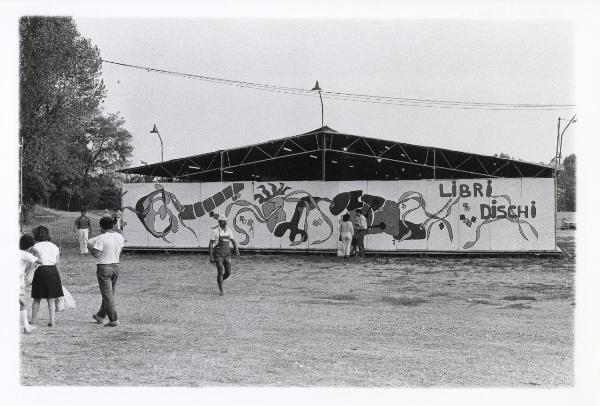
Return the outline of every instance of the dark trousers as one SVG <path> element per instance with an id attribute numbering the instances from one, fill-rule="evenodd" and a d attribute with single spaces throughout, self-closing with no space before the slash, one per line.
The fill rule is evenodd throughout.
<path id="1" fill-rule="evenodd" d="M 102 298 L 102 303 L 97 315 L 98 317 L 103 318 L 108 315 L 109 321 L 116 321 L 117 317 L 116 306 L 114 297 L 116 284 L 119 274 L 119 264 L 97 264 L 97 277 Z"/>
<path id="2" fill-rule="evenodd" d="M 364 243 L 364 239 L 367 233 L 367 231 L 362 229 L 361 230 L 357 230 L 355 235 L 352 241 L 352 250 L 351 248 L 352 255 L 364 256 L 365 252 Z"/>

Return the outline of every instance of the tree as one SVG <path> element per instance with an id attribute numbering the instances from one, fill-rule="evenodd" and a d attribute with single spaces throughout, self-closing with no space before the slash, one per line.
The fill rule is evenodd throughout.
<path id="1" fill-rule="evenodd" d="M 20 133 L 23 147 L 22 151 L 23 199 L 26 204 L 47 200 L 50 194 L 57 190 L 52 178 L 55 174 L 77 170 L 77 164 L 68 153 L 70 146 L 80 138 L 87 123 L 96 115 L 105 96 L 105 90 L 101 75 L 101 59 L 97 47 L 92 46 L 89 40 L 81 37 L 73 20 L 69 18 L 23 17 L 20 21 Z"/>
<path id="2" fill-rule="evenodd" d="M 124 127 L 126 121 L 118 114 L 108 114 L 101 111 L 106 92 L 101 76 L 102 61 L 99 50 L 79 34 L 74 21 L 70 18 L 25 17 L 20 20 L 20 135 L 22 142 L 21 170 L 22 174 L 22 203 L 25 208 L 40 202 L 59 208 L 89 206 L 85 199 L 94 193 L 110 190 L 111 195 L 120 193 L 115 168 L 125 166 L 132 152 L 131 135 Z"/>
<path id="3" fill-rule="evenodd" d="M 563 165 L 563 170 L 558 172 L 557 177 L 557 211 L 576 211 L 576 157 L 574 153 L 564 158 Z"/>
<path id="4" fill-rule="evenodd" d="M 84 165 L 84 169 L 82 183 L 85 186 L 91 175 L 103 172 L 111 172 L 125 165 L 133 150 L 131 143 L 132 135 L 124 128 L 125 120 L 118 114 L 100 115 L 94 118 L 87 127 L 85 135 L 86 146 L 86 150 L 81 152 L 85 154 Z"/>
<path id="5" fill-rule="evenodd" d="M 503 159 L 514 159 L 509 154 L 502 152 L 499 154 L 494 154 L 494 158 L 495 157 Z"/>

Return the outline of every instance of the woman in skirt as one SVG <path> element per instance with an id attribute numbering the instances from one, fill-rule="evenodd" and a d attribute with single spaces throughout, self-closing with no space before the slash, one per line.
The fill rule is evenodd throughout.
<path id="1" fill-rule="evenodd" d="M 31 322 L 35 322 L 42 298 L 48 301 L 49 318 L 48 327 L 55 327 L 56 298 L 57 299 L 63 296 L 62 283 L 56 265 L 59 261 L 59 248 L 51 242 L 51 237 L 48 228 L 42 226 L 38 226 L 31 231 L 35 242 L 31 252 L 37 257 L 41 265 L 36 269 L 32 283 L 31 296 L 33 300 L 32 309 L 32 318 Z"/>

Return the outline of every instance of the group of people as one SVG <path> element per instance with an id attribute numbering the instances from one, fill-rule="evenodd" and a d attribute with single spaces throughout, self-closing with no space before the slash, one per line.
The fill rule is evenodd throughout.
<path id="1" fill-rule="evenodd" d="M 59 248 L 51 242 L 50 232 L 46 226 L 38 226 L 32 230 L 33 236 L 23 235 L 20 240 L 21 262 L 20 309 L 24 332 L 28 333 L 32 331 L 39 309 L 41 300 L 46 299 L 48 304 L 49 318 L 48 327 L 54 327 L 58 301 L 64 295 L 61 279 L 57 266 L 59 262 Z M 102 299 L 100 310 L 91 316 L 98 324 L 104 324 L 106 316 L 109 320 L 106 326 L 116 327 L 120 323 L 117 315 L 114 294 L 120 271 L 120 255 L 124 245 L 122 233 L 122 224 L 120 217 L 104 216 L 99 222 L 101 232 L 98 236 L 91 238 L 91 221 L 86 215 L 86 211 L 82 208 L 81 216 L 76 219 L 74 229 L 78 234 L 81 254 L 91 253 L 97 260 L 96 275 Z M 209 261 L 217 267 L 217 283 L 220 295 L 224 294 L 223 283 L 231 274 L 232 245 L 235 253 L 239 257 L 239 248 L 232 231 L 227 226 L 227 218 L 223 215 L 217 215 L 218 225 L 212 230 L 209 245 Z M 364 256 L 364 238 L 368 230 L 367 221 L 361 210 L 357 208 L 356 212 L 343 214 L 339 227 L 339 240 L 342 245 L 343 256 L 347 258 L 351 256 Z M 28 319 L 25 304 L 25 281 L 33 271 L 31 297 L 33 301 L 30 321 Z"/>
<path id="2" fill-rule="evenodd" d="M 21 319 L 24 333 L 30 333 L 33 329 L 42 299 L 47 300 L 49 316 L 48 327 L 54 327 L 59 301 L 64 295 L 62 283 L 58 268 L 60 253 L 59 248 L 51 242 L 51 235 L 49 229 L 44 226 L 37 226 L 32 231 L 32 236 L 26 234 L 21 236 L 19 244 L 20 252 L 20 294 L 19 298 Z M 115 230 L 113 218 L 109 217 L 102 217 L 99 223 L 101 232 L 98 236 L 88 239 L 88 233 L 85 233 L 86 254 L 88 250 L 97 260 L 96 275 L 102 298 L 100 309 L 92 317 L 98 324 L 104 324 L 105 318 L 110 319 L 105 326 L 115 327 L 119 325 L 114 298 L 114 293 L 119 273 L 120 254 L 124 245 L 124 240 L 121 234 Z M 31 319 L 28 319 L 25 301 L 26 280 L 31 280 L 31 296 L 32 300 Z M 91 233 L 91 225 L 85 214 L 85 210 L 81 210 L 82 215 L 75 223 L 85 227 L 79 228 Z"/>
<path id="3" fill-rule="evenodd" d="M 362 213 L 362 209 L 357 209 L 352 213 L 347 213 L 343 215 L 339 226 L 339 240 L 341 243 L 341 249 L 343 257 L 346 258 L 353 256 L 363 257 L 365 252 L 364 243 L 364 239 L 367 233 L 368 229 L 366 217 Z"/>
<path id="4" fill-rule="evenodd" d="M 87 215 L 85 208 L 80 210 L 81 215 L 75 220 L 74 224 L 73 231 L 77 233 L 78 237 L 80 251 L 80 255 L 84 255 L 88 254 L 88 248 L 87 244 L 89 235 L 92 233 L 91 222 Z M 108 209 L 105 209 L 103 217 L 112 219 L 112 226 L 113 230 L 121 234 L 122 234 L 125 223 L 122 219 L 122 214 L 121 209 L 115 208 L 112 214 L 109 214 Z"/>

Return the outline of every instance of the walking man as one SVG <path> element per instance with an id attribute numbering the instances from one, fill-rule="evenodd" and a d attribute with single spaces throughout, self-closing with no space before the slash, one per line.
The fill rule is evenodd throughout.
<path id="1" fill-rule="evenodd" d="M 362 209 L 355 209 L 354 225 L 355 235 L 355 241 L 353 238 L 353 245 L 352 249 L 353 255 L 363 257 L 365 253 L 364 244 L 364 239 L 368 229 L 366 217 L 362 213 Z"/>
<path id="2" fill-rule="evenodd" d="M 219 215 L 218 220 L 219 226 L 214 229 L 211 235 L 209 246 L 209 251 L 210 263 L 215 263 L 217 270 L 217 281 L 220 295 L 224 295 L 223 288 L 223 281 L 227 279 L 230 275 L 231 269 L 231 252 L 230 243 L 233 244 L 236 253 L 239 257 L 239 251 L 237 243 L 234 238 L 232 231 L 227 226 L 227 218 L 223 215 Z"/>
<path id="3" fill-rule="evenodd" d="M 80 255 L 88 254 L 88 246 L 87 248 L 88 237 L 91 232 L 91 224 L 90 220 L 86 215 L 86 210 L 81 208 L 81 215 L 75 220 L 73 232 L 77 232 L 78 236 L 79 245 L 80 251 Z"/>
<path id="4" fill-rule="evenodd" d="M 92 316 L 98 324 L 103 324 L 106 316 L 108 316 L 109 321 L 105 326 L 115 327 L 119 325 L 114 297 L 116 284 L 119 274 L 119 268 L 120 256 L 124 243 L 123 236 L 113 230 L 113 220 L 109 217 L 102 217 L 100 221 L 101 234 L 89 240 L 88 246 L 93 256 L 97 258 L 97 277 L 102 298 L 102 303 L 98 312 Z"/>

